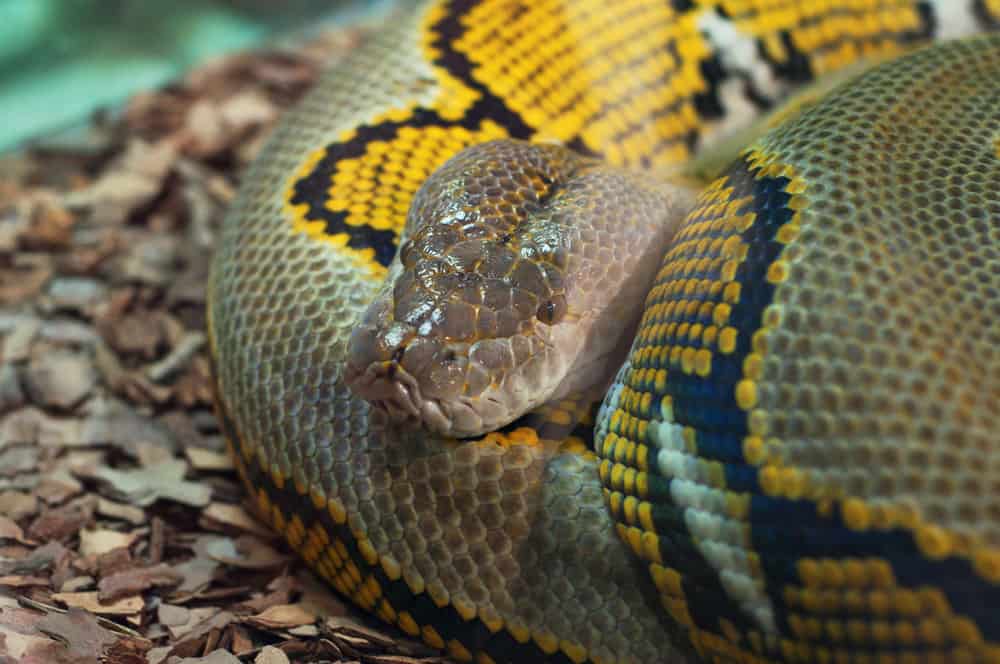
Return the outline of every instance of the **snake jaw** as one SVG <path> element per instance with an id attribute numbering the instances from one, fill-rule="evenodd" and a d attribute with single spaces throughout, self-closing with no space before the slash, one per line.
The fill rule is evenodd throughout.
<path id="1" fill-rule="evenodd" d="M 353 392 L 370 403 L 374 407 L 386 413 L 391 420 L 399 424 L 418 426 L 442 435 L 462 437 L 477 433 L 489 426 L 478 406 L 494 411 L 501 405 L 496 399 L 473 399 L 462 397 L 446 401 L 428 397 L 422 394 L 419 381 L 396 360 L 373 362 L 362 370 L 355 367 L 344 376 Z"/>
<path id="2" fill-rule="evenodd" d="M 346 379 L 353 392 L 362 398 L 367 400 L 375 407 L 386 412 L 394 421 L 404 421 L 419 418 L 420 412 L 416 404 L 420 402 L 419 387 L 415 379 L 394 360 L 371 363 L 365 370 L 348 371 Z"/>
<path id="3" fill-rule="evenodd" d="M 385 323 L 378 305 L 354 329 L 349 340 L 343 379 L 354 394 L 368 402 L 398 424 L 418 427 L 442 435 L 461 438 L 478 435 L 507 424 L 528 406 L 529 395 L 537 393 L 549 372 L 538 368 L 532 372 L 508 374 L 516 355 L 528 348 L 550 347 L 553 343 L 544 324 L 535 344 L 523 339 L 521 344 L 513 344 L 508 340 L 485 340 L 471 345 L 424 337 L 411 327 L 401 323 Z M 547 367 L 559 374 L 558 367 Z M 514 346 L 525 348 L 515 352 Z"/>

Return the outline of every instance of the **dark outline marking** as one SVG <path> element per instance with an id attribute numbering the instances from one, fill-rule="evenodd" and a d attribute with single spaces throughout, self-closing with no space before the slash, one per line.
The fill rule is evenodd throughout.
<path id="1" fill-rule="evenodd" d="M 350 140 L 327 145 L 321 158 L 309 174 L 297 180 L 291 185 L 292 193 L 288 198 L 290 205 L 307 205 L 306 221 L 324 221 L 324 233 L 328 235 L 346 234 L 348 238 L 347 246 L 355 250 L 374 249 L 376 261 L 385 268 L 389 265 L 396 251 L 397 239 L 395 232 L 376 229 L 370 226 L 354 226 L 346 223 L 347 213 L 330 211 L 326 206 L 329 196 L 328 191 L 340 160 L 363 157 L 368 143 L 378 140 L 390 141 L 397 137 L 399 129 L 406 127 L 424 128 L 436 125 L 445 128 L 461 127 L 476 132 L 484 120 L 490 120 L 504 127 L 512 138 L 528 139 L 535 133 L 521 118 L 471 76 L 472 64 L 450 45 L 461 35 L 460 12 L 466 12 L 477 3 L 469 0 L 455 0 L 444 19 L 428 29 L 437 36 L 431 45 L 443 54 L 433 62 L 481 95 L 459 121 L 445 120 L 435 110 L 424 107 L 415 108 L 407 120 L 359 126 Z"/>

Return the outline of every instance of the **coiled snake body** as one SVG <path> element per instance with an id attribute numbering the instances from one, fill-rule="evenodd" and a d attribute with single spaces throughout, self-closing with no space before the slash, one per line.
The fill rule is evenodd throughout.
<path id="1" fill-rule="evenodd" d="M 991 0 L 775 2 L 748 0 L 579 2 L 451 1 L 414 4 L 338 63 L 282 122 L 248 174 L 223 230 L 209 285 L 209 327 L 220 415 L 247 487 L 260 512 L 321 576 L 352 601 L 461 661 L 999 662 L 1000 654 L 1000 39 L 983 37 L 933 46 L 861 74 L 821 99 L 803 98 L 690 202 L 680 181 L 661 176 L 785 96 L 793 86 L 864 56 L 884 58 L 928 40 L 995 26 L 1000 8 Z M 525 270 L 463 250 L 455 236 L 407 227 L 424 273 L 460 274 L 403 337 L 439 332 L 470 354 L 460 381 L 439 367 L 439 344 L 426 354 L 361 345 L 385 371 L 366 383 L 413 396 L 394 371 L 425 372 L 441 404 L 386 402 L 376 408 L 345 385 L 348 344 L 384 276 L 409 273 L 394 251 L 411 208 L 474 214 L 481 223 L 458 240 L 509 239 L 505 224 L 528 210 L 553 222 L 519 245 Z M 532 359 L 573 340 L 552 330 L 578 315 L 579 293 L 618 284 L 606 307 L 635 298 L 631 268 L 656 254 L 640 322 L 598 320 L 574 352 L 582 356 L 616 327 L 627 328 L 632 349 L 593 419 L 587 398 L 548 376 Z M 492 361 L 514 371 L 508 394 L 544 383 L 557 398 L 495 433 L 457 439 L 391 420 L 393 407 L 457 434 L 510 415 L 500 406 L 473 410 L 492 384 L 475 372 Z M 507 289 L 509 315 L 486 319 L 462 262 L 470 255 Z M 574 237 L 585 277 L 565 277 L 573 263 L 545 233 L 586 208 L 590 225 Z M 506 325 L 524 338 L 480 358 L 471 340 L 496 337 Z M 628 223 L 658 239 L 615 246 L 607 240 Z M 476 144 L 486 144 L 452 164 L 447 187 L 428 179 L 447 159 Z M 447 207 L 478 195 L 475 210 Z M 445 396 L 474 405 L 449 411 Z M 448 303 L 458 318 L 436 315 Z"/>

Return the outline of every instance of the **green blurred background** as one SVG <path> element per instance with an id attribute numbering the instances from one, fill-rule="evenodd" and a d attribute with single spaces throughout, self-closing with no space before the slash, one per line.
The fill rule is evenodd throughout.
<path id="1" fill-rule="evenodd" d="M 4 118 L 0 125 L 0 151 L 12 149 L 30 139 L 83 122 L 96 108 L 118 104 L 133 92 L 163 84 L 186 69 L 215 55 L 259 45 L 297 32 L 356 21 L 384 10 L 391 0 L 133 0 L 0 0 L 0 107 Z"/>

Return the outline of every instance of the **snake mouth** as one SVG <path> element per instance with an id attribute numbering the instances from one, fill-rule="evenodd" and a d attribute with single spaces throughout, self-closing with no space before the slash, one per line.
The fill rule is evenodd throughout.
<path id="1" fill-rule="evenodd" d="M 494 400 L 481 400 L 465 398 L 451 399 L 444 401 L 423 395 L 419 381 L 396 360 L 369 363 L 363 370 L 353 369 L 346 377 L 352 391 L 359 397 L 368 401 L 373 407 L 386 413 L 390 419 L 398 424 L 417 426 L 442 435 L 461 437 L 480 431 L 487 425 L 477 407 L 488 406 L 495 408 L 500 404 Z"/>
<path id="2" fill-rule="evenodd" d="M 386 412 L 394 420 L 403 421 L 420 416 L 420 409 L 416 406 L 420 401 L 418 383 L 396 360 L 370 364 L 365 370 L 347 376 L 347 380 L 355 394 L 368 401 L 375 407 Z"/>

